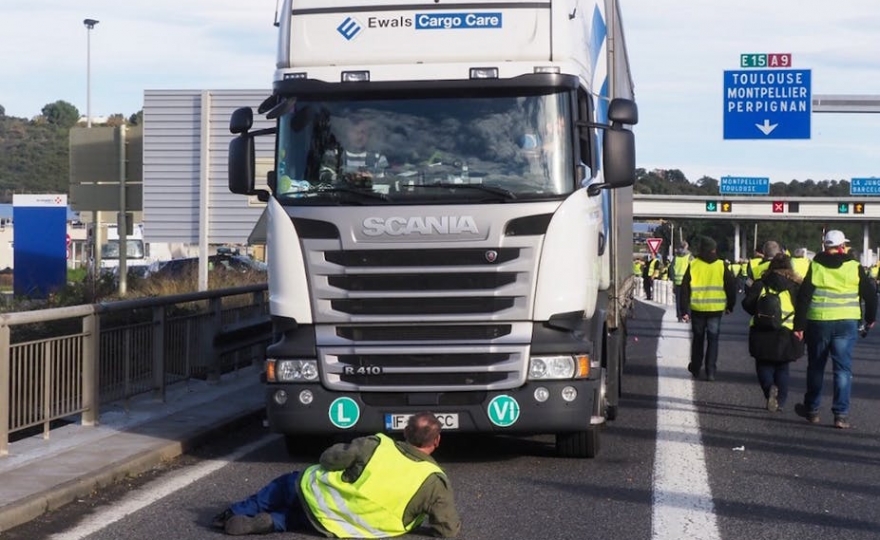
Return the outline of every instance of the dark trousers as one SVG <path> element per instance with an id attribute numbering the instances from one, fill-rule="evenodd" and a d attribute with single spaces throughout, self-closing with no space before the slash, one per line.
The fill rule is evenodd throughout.
<path id="1" fill-rule="evenodd" d="M 645 295 L 647 300 L 653 300 L 653 283 L 654 279 L 651 277 L 643 278 L 644 289 Z"/>
<path id="2" fill-rule="evenodd" d="M 714 376 L 716 372 L 719 347 L 719 340 L 721 316 L 704 316 L 697 312 L 692 312 L 691 317 L 692 336 L 691 355 L 689 370 L 693 373 L 699 373 L 705 361 L 705 370 L 707 375 Z"/>
<path id="3" fill-rule="evenodd" d="M 300 473 L 295 471 L 278 477 L 249 497 L 230 506 L 230 510 L 237 515 L 244 515 L 252 517 L 259 513 L 268 513 L 272 516 L 275 531 L 280 532 L 299 530 L 314 530 L 306 514 L 296 488 Z"/>
<path id="4" fill-rule="evenodd" d="M 684 310 L 681 301 L 681 284 L 675 285 L 674 283 L 673 288 L 673 292 L 676 310 L 676 314 L 678 321 L 681 321 L 684 315 Z"/>
<path id="5" fill-rule="evenodd" d="M 787 399 L 790 375 L 789 366 L 789 362 L 774 362 L 760 361 L 756 360 L 755 365 L 758 380 L 764 394 L 765 398 L 769 398 L 771 387 L 775 385 L 778 391 L 777 400 L 780 407 L 784 405 Z"/>

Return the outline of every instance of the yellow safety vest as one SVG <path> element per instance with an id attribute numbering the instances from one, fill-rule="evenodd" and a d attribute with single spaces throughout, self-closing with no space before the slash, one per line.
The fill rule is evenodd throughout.
<path id="1" fill-rule="evenodd" d="M 425 516 L 420 516 L 411 523 L 404 523 L 404 514 L 407 506 L 420 487 L 431 474 L 444 474 L 438 466 L 429 461 L 415 461 L 402 455 L 391 438 L 378 433 L 379 444 L 357 480 L 349 484 L 341 478 L 344 471 L 328 471 L 317 465 L 307 468 L 301 475 L 300 484 L 303 500 L 322 527 L 337 537 L 346 538 L 377 538 L 399 536 L 407 533 L 419 525 Z"/>
<path id="2" fill-rule="evenodd" d="M 725 262 L 719 259 L 712 263 L 708 263 L 698 258 L 690 262 L 691 290 L 690 311 L 707 312 L 725 311 L 727 300 L 724 285 Z"/>
<path id="3" fill-rule="evenodd" d="M 648 269 L 648 277 L 655 278 L 659 277 L 658 270 L 657 272 L 658 259 L 653 259 L 649 262 Z"/>
<path id="4" fill-rule="evenodd" d="M 642 266 L 640 263 L 636 262 L 633 265 L 633 274 L 637 276 L 641 276 Z"/>
<path id="5" fill-rule="evenodd" d="M 810 267 L 811 260 L 806 257 L 793 257 L 791 260 L 793 271 L 803 278 L 805 277 Z"/>
<path id="6" fill-rule="evenodd" d="M 770 261 L 765 261 L 761 259 L 756 258 L 749 261 L 749 266 L 751 270 L 752 274 L 751 278 L 755 281 L 761 278 L 763 274 L 769 267 Z"/>
<path id="7" fill-rule="evenodd" d="M 777 292 L 767 292 L 772 290 L 765 286 L 759 296 L 766 294 L 778 294 L 780 301 L 782 321 L 783 327 L 793 330 L 794 326 L 794 313 L 795 307 L 789 291 L 785 290 Z M 750 327 L 754 325 L 755 317 L 753 316 L 750 321 Z"/>
<path id="8" fill-rule="evenodd" d="M 684 256 L 680 255 L 674 257 L 673 266 L 674 275 L 673 278 L 674 285 L 681 285 L 685 273 L 690 262 L 691 257 L 688 255 Z"/>
<path id="9" fill-rule="evenodd" d="M 852 260 L 844 262 L 839 268 L 829 268 L 815 262 L 811 263 L 811 281 L 815 288 L 807 314 L 807 320 L 816 321 L 860 320 L 861 316 L 861 308 L 859 294 L 859 262 Z"/>

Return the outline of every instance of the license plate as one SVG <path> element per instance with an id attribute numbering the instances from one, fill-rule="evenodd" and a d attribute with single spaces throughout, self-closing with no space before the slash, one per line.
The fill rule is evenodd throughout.
<path id="1" fill-rule="evenodd" d="M 385 429 L 395 431 L 403 430 L 406 425 L 408 420 L 413 415 L 409 414 L 385 414 Z M 458 413 L 434 413 L 440 422 L 443 429 L 459 429 L 459 417 Z"/>

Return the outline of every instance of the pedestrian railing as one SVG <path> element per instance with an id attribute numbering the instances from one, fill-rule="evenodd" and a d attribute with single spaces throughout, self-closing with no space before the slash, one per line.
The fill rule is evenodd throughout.
<path id="1" fill-rule="evenodd" d="M 54 423 L 77 416 L 84 426 L 95 425 L 101 405 L 152 392 L 157 399 L 164 400 L 166 386 L 194 378 L 218 380 L 221 374 L 261 362 L 271 335 L 266 284 L 237 288 L 99 304 L 0 314 L 0 456 L 8 454 L 10 435 L 41 429 L 47 439 Z"/>

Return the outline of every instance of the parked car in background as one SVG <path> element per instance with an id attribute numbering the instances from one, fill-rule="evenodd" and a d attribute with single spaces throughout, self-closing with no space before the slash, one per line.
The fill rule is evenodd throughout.
<path id="1" fill-rule="evenodd" d="M 208 269 L 210 275 L 223 272 L 230 272 L 242 274 L 255 273 L 253 274 L 264 273 L 268 270 L 266 264 L 246 256 L 222 253 L 208 257 Z M 181 279 L 198 274 L 199 258 L 193 257 L 191 258 L 183 258 L 160 262 L 155 264 L 150 276 L 155 279 Z"/>

